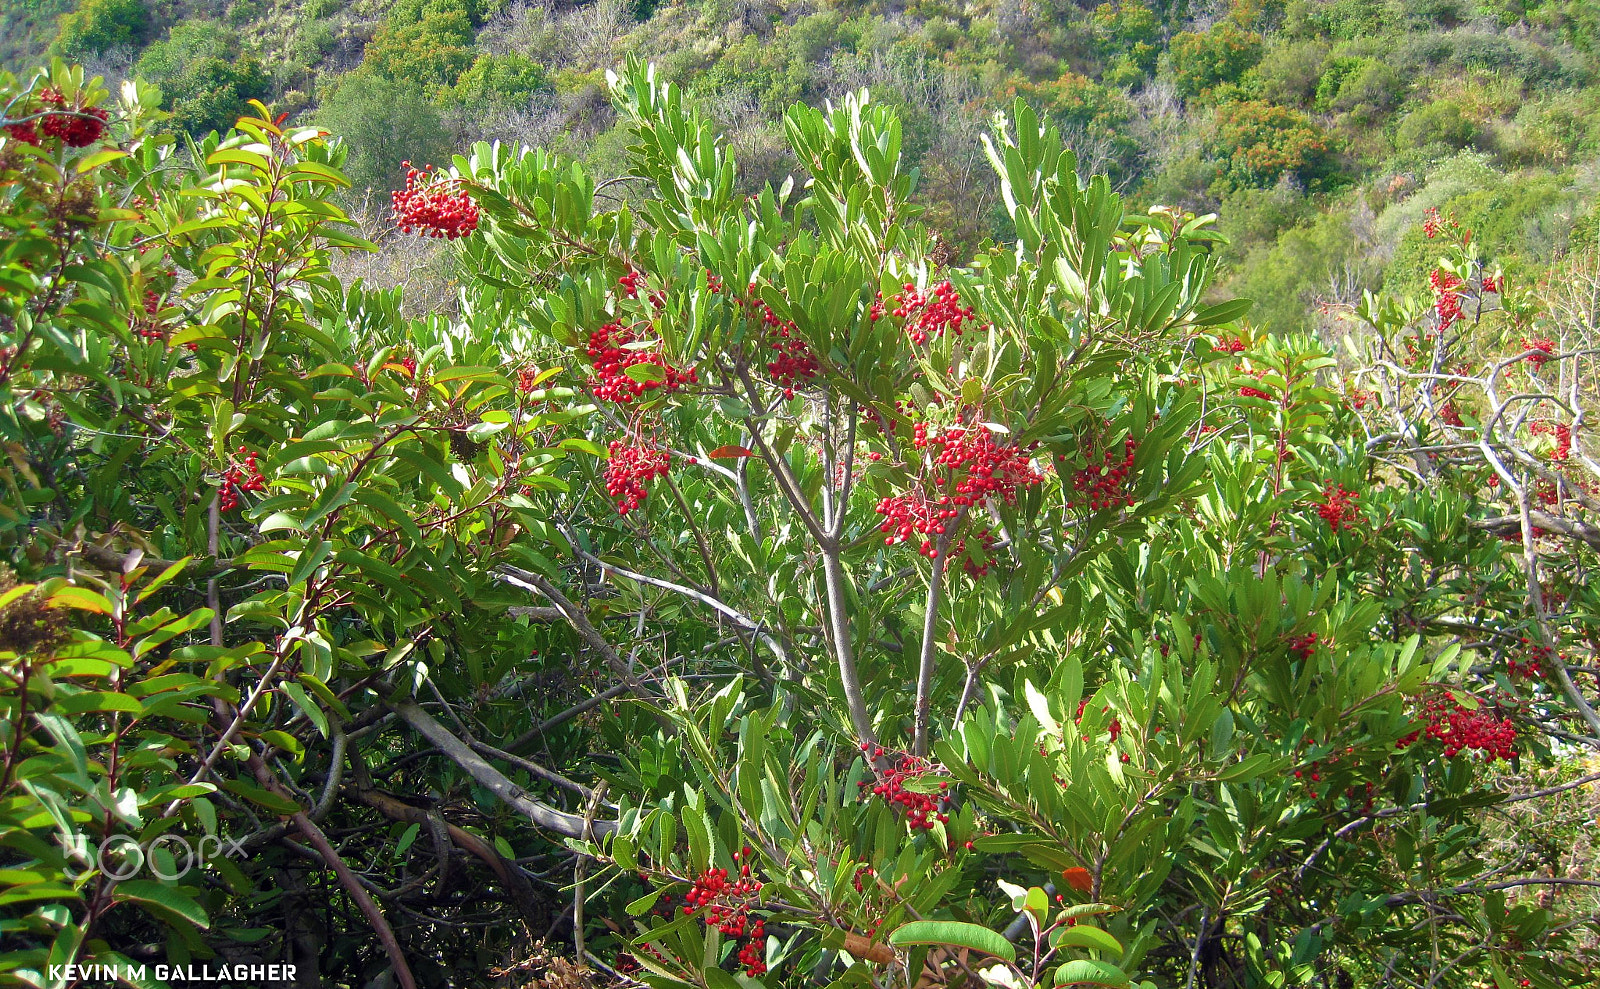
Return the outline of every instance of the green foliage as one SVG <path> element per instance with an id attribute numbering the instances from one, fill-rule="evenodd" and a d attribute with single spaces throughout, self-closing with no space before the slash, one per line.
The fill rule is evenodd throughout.
<path id="1" fill-rule="evenodd" d="M 236 33 L 218 22 L 190 21 L 175 26 L 167 38 L 148 46 L 135 67 L 135 75 L 160 86 L 164 108 L 172 111 L 175 125 L 192 135 L 227 131 L 238 118 L 248 113 L 250 101 L 267 99 L 271 84 L 261 64 L 252 57 L 241 56 Z"/>
<path id="2" fill-rule="evenodd" d="M 303 23 L 297 28 L 290 50 L 291 55 L 303 64 L 314 65 L 321 61 L 334 47 L 336 40 L 334 28 L 326 21 L 311 20 Z"/>
<path id="3" fill-rule="evenodd" d="M 468 12 L 458 9 L 435 10 L 429 7 L 420 7 L 418 20 L 409 21 L 397 14 L 387 19 L 365 49 L 363 67 L 368 71 L 392 80 L 419 85 L 429 92 L 439 92 L 452 85 L 473 63 L 475 58 L 473 25 Z"/>
<path id="4" fill-rule="evenodd" d="M 1203 32 L 1181 32 L 1173 37 L 1169 50 L 1170 72 L 1179 92 L 1186 97 L 1203 99 L 1220 85 L 1235 82 L 1261 59 L 1264 44 L 1260 35 L 1242 29 L 1232 22 L 1224 20 Z"/>
<path id="5" fill-rule="evenodd" d="M 62 16 L 52 51 L 75 57 L 119 47 L 131 47 L 143 41 L 150 24 L 149 12 L 142 0 L 83 0 L 74 10 Z"/>
<path id="6" fill-rule="evenodd" d="M 1321 183 L 1333 174 L 1334 166 L 1329 140 L 1307 115 L 1291 108 L 1255 101 L 1224 103 L 1217 108 L 1211 138 L 1212 151 L 1223 164 L 1226 179 L 1238 186 L 1271 186 L 1287 175 L 1307 188 Z"/>
<path id="7" fill-rule="evenodd" d="M 661 987 L 1003 985 L 1560 987 L 1587 983 L 1596 899 L 1546 879 L 1589 869 L 1578 825 L 1544 810 L 1589 793 L 1576 746 L 1600 743 L 1592 702 L 1595 479 L 1582 404 L 1591 401 L 1595 126 L 1592 4 L 1238 3 L 1203 33 L 1192 5 L 1122 2 L 1087 8 L 670 5 L 533 9 L 448 0 L 347 4 L 229 4 L 228 24 L 181 17 L 136 63 L 184 129 L 238 132 L 174 140 L 142 84 L 118 101 L 66 65 L 0 85 L 0 555 L 0 786 L 0 969 L 43 987 L 52 961 L 310 957 L 327 985 L 463 985 L 498 970 L 541 985 L 602 983 L 564 967 L 581 953 Z M 91 853 L 103 838 L 241 837 L 248 856 L 214 855 L 185 875 L 115 879 Z M 372 261 L 343 205 L 400 186 L 404 159 L 443 167 L 411 181 Z M 550 136 L 556 155 L 511 128 L 451 159 L 476 110 L 513 110 L 552 90 L 559 115 L 485 114 Z M 713 867 L 763 889 L 686 899 Z M 1447 748 L 1458 723 L 1491 729 L 1508 748 Z M 683 90 L 638 61 L 604 79 L 626 51 L 662 54 Z M 286 128 L 247 95 L 316 109 Z M 305 66 L 351 62 L 370 36 L 362 68 L 330 80 Z M 1541 823 L 1521 838 L 1501 818 L 1521 812 Z"/>
<path id="8" fill-rule="evenodd" d="M 1478 127 L 1464 112 L 1459 103 L 1451 99 L 1440 99 L 1418 107 L 1405 115 L 1400 121 L 1396 131 L 1396 142 L 1403 146 L 1422 147 L 1438 145 L 1451 149 L 1461 149 L 1472 143 L 1478 135 Z"/>
<path id="9" fill-rule="evenodd" d="M 1235 291 L 1253 293 L 1256 304 L 1253 314 L 1256 323 L 1278 334 L 1310 331 L 1315 325 L 1315 303 L 1348 271 L 1369 278 L 1377 274 L 1373 261 L 1362 256 L 1347 218 L 1336 213 L 1313 217 L 1309 222 L 1287 225 L 1287 229 L 1273 238 L 1258 240 L 1252 251 L 1239 260 L 1230 287 Z M 1264 222 L 1281 222 L 1275 216 Z"/>
<path id="10" fill-rule="evenodd" d="M 338 88 L 326 96 L 315 117 L 319 125 L 349 142 L 352 149 L 347 166 L 347 174 L 354 188 L 384 190 L 400 186 L 404 180 L 402 161 L 416 161 L 419 165 L 442 160 L 448 152 L 439 113 L 416 85 L 359 71 L 342 80 Z"/>
<path id="11" fill-rule="evenodd" d="M 1153 70 L 1160 51 L 1159 42 L 1160 22 L 1155 12 L 1142 0 L 1117 0 L 1098 5 L 1093 13 L 1091 23 L 1096 43 L 1103 55 L 1109 58 L 1119 58 L 1142 74 Z"/>
<path id="12" fill-rule="evenodd" d="M 1263 97 L 1273 102 L 1291 105 L 1307 105 L 1317 94 L 1326 72 L 1327 45 L 1319 40 L 1308 40 L 1291 43 L 1280 43 L 1269 48 L 1256 67 Z"/>
<path id="13" fill-rule="evenodd" d="M 533 95 L 554 92 L 546 69 L 526 56 L 518 54 L 496 55 L 487 53 L 479 55 L 450 91 L 449 101 L 474 109 L 525 109 Z"/>

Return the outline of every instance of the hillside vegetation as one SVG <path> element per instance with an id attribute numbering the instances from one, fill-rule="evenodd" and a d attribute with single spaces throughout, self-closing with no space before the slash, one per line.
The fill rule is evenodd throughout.
<path id="1" fill-rule="evenodd" d="M 385 192 L 402 181 L 402 160 L 437 161 L 481 138 L 563 149 L 608 174 L 619 171 L 623 135 L 603 93 L 603 72 L 630 54 L 654 61 L 718 122 L 742 158 L 741 186 L 749 192 L 795 171 L 776 117 L 792 100 L 821 105 L 863 86 L 903 115 L 907 158 L 923 171 L 917 194 L 955 257 L 1005 230 L 1005 211 L 985 184 L 977 138 L 994 110 L 1020 95 L 1062 130 L 1086 174 L 1102 170 L 1136 203 L 1167 203 L 1221 215 L 1229 287 L 1257 299 L 1256 321 L 1280 331 L 1317 327 L 1328 304 L 1354 304 L 1363 289 L 1419 288 L 1432 258 L 1414 229 L 1431 206 L 1461 216 L 1518 276 L 1538 277 L 1574 245 L 1596 236 L 1594 205 L 1600 182 L 1600 8 L 1583 0 L 1242 0 L 1229 4 L 1122 0 L 1099 4 L 1044 0 L 866 3 L 849 0 L 601 0 L 583 5 L 487 0 L 233 0 L 221 13 L 211 4 L 89 0 L 55 26 L 50 5 L 6 0 L 5 61 L 17 68 L 50 45 L 112 76 L 133 75 L 159 84 L 178 125 L 193 134 L 227 126 L 256 97 L 295 119 L 314 119 L 350 141 L 355 185 Z"/>

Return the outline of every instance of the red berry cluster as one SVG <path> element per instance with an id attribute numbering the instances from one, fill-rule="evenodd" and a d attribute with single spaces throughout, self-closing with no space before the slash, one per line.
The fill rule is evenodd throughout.
<path id="1" fill-rule="evenodd" d="M 723 283 L 721 278 L 710 269 L 706 267 L 705 274 L 708 289 L 711 294 L 721 294 L 723 290 Z"/>
<path id="2" fill-rule="evenodd" d="M 908 320 L 904 328 L 912 342 L 919 345 L 927 343 L 930 338 L 944 336 L 947 331 L 956 336 L 961 335 L 965 323 L 975 321 L 974 309 L 960 305 L 960 295 L 947 279 L 934 286 L 930 293 L 923 294 L 911 283 L 904 284 L 902 292 L 894 297 L 892 315 Z M 875 311 L 881 314 L 881 307 Z"/>
<path id="3" fill-rule="evenodd" d="M 108 116 L 106 110 L 96 107 L 68 106 L 65 95 L 50 87 L 40 93 L 40 100 L 47 108 L 64 112 L 50 113 L 39 121 L 39 129 L 46 135 L 59 139 L 65 146 L 82 148 L 92 144 L 102 136 Z"/>
<path id="4" fill-rule="evenodd" d="M 1422 737 L 1442 743 L 1444 755 L 1452 758 L 1465 751 L 1476 750 L 1483 753 L 1490 762 L 1496 759 L 1510 760 L 1515 757 L 1516 730 L 1511 721 L 1498 716 L 1485 705 L 1469 710 L 1458 702 L 1452 692 L 1445 691 L 1441 695 L 1427 698 L 1422 713 L 1428 722 L 1427 726 L 1397 741 L 1397 747 L 1404 749 Z"/>
<path id="5" fill-rule="evenodd" d="M 873 868 L 869 865 L 863 865 L 856 872 L 852 880 L 855 891 L 859 894 L 865 894 L 863 883 L 863 876 L 871 877 L 874 873 Z"/>
<path id="6" fill-rule="evenodd" d="M 35 121 L 29 120 L 5 126 L 3 129 L 8 138 L 37 147 L 41 144 L 41 138 L 38 132 Z"/>
<path id="7" fill-rule="evenodd" d="M 696 368 L 681 370 L 667 362 L 659 351 L 630 349 L 629 345 L 636 342 L 634 331 L 617 320 L 602 326 L 590 334 L 586 352 L 599 380 L 593 389 L 595 396 L 602 400 L 628 403 L 643 393 L 656 390 L 675 391 L 690 383 L 699 383 Z M 627 375 L 628 368 L 648 364 L 661 368 L 662 377 L 656 380 L 639 381 Z"/>
<path id="8" fill-rule="evenodd" d="M 1239 392 L 1241 396 L 1261 399 L 1271 401 L 1276 397 L 1269 392 L 1251 385 L 1240 386 Z M 1264 377 L 1266 373 L 1265 369 L 1250 370 L 1241 365 L 1236 365 L 1235 372 L 1258 380 Z"/>
<path id="9" fill-rule="evenodd" d="M 1438 334 L 1419 331 L 1416 335 L 1406 337 L 1403 342 L 1408 354 L 1409 364 L 1414 367 L 1426 360 L 1432 354 Z"/>
<path id="10" fill-rule="evenodd" d="M 639 288 L 643 280 L 643 273 L 631 268 L 618 279 L 618 284 L 625 296 L 631 299 L 637 299 Z"/>
<path id="11" fill-rule="evenodd" d="M 869 762 L 875 773 L 875 780 L 862 780 L 857 784 L 864 792 L 870 786 L 870 794 L 881 798 L 889 806 L 898 808 L 904 813 L 909 827 L 913 830 L 932 830 L 935 822 L 948 823 L 948 816 L 942 809 L 946 801 L 948 784 L 941 781 L 939 795 L 914 792 L 905 788 L 905 783 L 933 771 L 932 765 L 925 759 L 907 754 L 890 752 L 880 747 L 862 743 L 861 750 L 869 755 Z"/>
<path id="12" fill-rule="evenodd" d="M 1505 278 L 1504 274 L 1483 274 L 1480 280 L 1482 291 L 1486 293 L 1503 293 Z"/>
<path id="13" fill-rule="evenodd" d="M 640 445 L 630 445 L 621 440 L 614 440 L 609 445 L 609 456 L 604 474 L 607 492 L 616 502 L 619 514 L 625 515 L 639 506 L 648 494 L 645 484 L 654 478 L 667 476 L 670 466 L 671 452 Z"/>
<path id="14" fill-rule="evenodd" d="M 920 548 L 921 554 L 931 559 L 937 555 L 933 540 L 927 537 L 945 534 L 947 522 L 952 522 L 961 512 L 951 505 L 951 500 L 947 495 L 935 501 L 918 489 L 904 494 L 882 498 L 875 511 L 885 517 L 878 530 L 888 534 L 885 544 L 890 546 L 907 541 L 915 534 L 924 535 Z"/>
<path id="15" fill-rule="evenodd" d="M 139 318 L 135 313 L 130 313 L 130 323 L 139 337 L 149 340 L 164 340 L 167 334 L 158 324 L 155 319 L 161 308 L 160 295 L 153 289 L 146 289 L 143 296 L 143 318 Z"/>
<path id="16" fill-rule="evenodd" d="M 1109 740 L 1113 743 L 1119 740 L 1122 729 L 1120 718 L 1113 718 L 1108 727 Z M 1088 698 L 1081 698 L 1074 719 L 1074 724 L 1081 724 L 1082 718 L 1088 702 Z M 1109 709 L 1109 705 L 1102 707 L 1102 713 L 1106 713 Z M 1080 736 L 1083 741 L 1088 741 L 1088 736 Z M 1123 762 L 1129 761 L 1124 754 Z"/>
<path id="17" fill-rule="evenodd" d="M 249 452 L 242 445 L 238 449 L 239 455 L 244 458 L 242 465 L 233 465 L 223 474 L 223 481 L 218 493 L 218 509 L 223 512 L 230 511 L 241 505 L 241 491 L 260 492 L 265 491 L 265 481 L 257 466 L 257 453 Z"/>
<path id="18" fill-rule="evenodd" d="M 996 496 L 1007 504 L 1014 504 L 1019 488 L 1041 483 L 1043 478 L 1033 467 L 1029 454 L 1015 445 L 997 442 L 994 433 L 985 428 L 952 427 L 931 432 L 925 422 L 913 426 L 913 446 L 930 454 L 936 471 L 943 469 L 956 483 L 951 501 L 958 506 L 970 506 L 989 496 Z"/>
<path id="19" fill-rule="evenodd" d="M 1425 211 L 1423 230 L 1428 239 L 1434 239 L 1441 231 L 1441 220 L 1439 211 L 1437 207 L 1428 207 Z"/>
<path id="20" fill-rule="evenodd" d="M 1248 344 L 1243 337 L 1235 337 L 1218 342 L 1217 349 L 1223 352 L 1232 353 L 1237 353 L 1242 352 L 1248 349 Z"/>
<path id="21" fill-rule="evenodd" d="M 1320 641 L 1318 633 L 1312 632 L 1303 636 L 1291 637 L 1288 641 L 1288 651 L 1303 661 L 1309 660 L 1314 653 Z"/>
<path id="22" fill-rule="evenodd" d="M 1359 494 L 1330 481 L 1325 484 L 1323 492 L 1324 500 L 1316 505 L 1316 511 L 1329 525 L 1334 532 L 1351 527 L 1361 517 L 1358 503 Z"/>
<path id="23" fill-rule="evenodd" d="M 815 378 L 821 371 L 820 363 L 807 344 L 797 336 L 799 328 L 791 321 L 780 318 L 765 301 L 756 297 L 757 286 L 753 282 L 748 287 L 743 303 L 749 310 L 752 317 L 759 318 L 765 327 L 767 344 L 774 352 L 774 359 L 766 364 L 769 375 L 783 390 L 786 399 L 793 399 L 797 384 Z"/>
<path id="24" fill-rule="evenodd" d="M 1309 797 L 1317 800 L 1321 794 L 1316 790 L 1311 788 L 1313 784 L 1321 783 L 1322 777 L 1320 770 L 1322 767 L 1320 761 L 1313 761 L 1303 769 L 1296 769 L 1293 773 L 1293 777 L 1297 780 L 1301 780 L 1307 791 Z"/>
<path id="25" fill-rule="evenodd" d="M 1551 424 L 1536 422 L 1529 425 L 1530 432 L 1536 435 L 1552 435 L 1556 445 L 1549 455 L 1552 460 L 1567 460 L 1570 456 L 1572 444 L 1572 434 L 1570 425 L 1565 423 L 1557 423 Z"/>
<path id="26" fill-rule="evenodd" d="M 1508 673 L 1513 677 L 1526 678 L 1538 678 L 1543 675 L 1545 668 L 1556 654 L 1548 646 L 1533 642 L 1527 637 L 1521 637 L 1520 644 L 1529 651 L 1525 659 L 1520 659 L 1515 655 L 1508 655 L 1506 660 Z M 1564 654 L 1560 660 L 1566 660 Z"/>
<path id="27" fill-rule="evenodd" d="M 886 518 L 878 529 L 887 534 L 886 546 L 907 541 L 915 534 L 923 535 L 919 552 L 930 558 L 937 555 L 933 537 L 946 533 L 946 523 L 958 518 L 961 510 L 991 496 L 1012 505 L 1020 488 L 1041 483 L 1042 475 L 1033 467 L 1028 453 L 1015 445 L 997 442 L 989 430 L 981 428 L 951 427 L 935 431 L 922 422 L 914 426 L 913 448 L 924 452 L 931 468 L 931 480 L 936 489 L 949 492 L 934 498 L 919 489 L 882 499 L 875 510 Z M 964 541 L 957 544 L 952 559 L 965 552 Z"/>
<path id="28" fill-rule="evenodd" d="M 1348 406 L 1352 409 L 1358 411 L 1363 410 L 1375 397 L 1373 393 L 1358 388 L 1351 390 L 1346 399 Z"/>
<path id="29" fill-rule="evenodd" d="M 752 849 L 747 846 L 732 855 L 736 862 L 741 860 L 739 879 L 730 881 L 728 869 L 709 868 L 699 876 L 685 895 L 686 905 L 682 907 L 682 915 L 689 916 L 702 907 L 705 911 L 704 922 L 729 938 L 748 938 L 737 957 L 749 976 L 755 977 L 766 973 L 764 947 L 765 937 L 764 920 L 749 914 L 750 900 L 760 892 L 763 884 L 751 877 Z"/>
<path id="30" fill-rule="evenodd" d="M 1114 447 L 1104 452 L 1096 463 L 1096 452 L 1092 444 L 1086 450 L 1088 465 L 1076 471 L 1072 479 L 1074 493 L 1073 504 L 1079 507 L 1086 506 L 1095 511 L 1123 505 L 1132 506 L 1136 499 L 1124 489 L 1131 474 L 1138 443 L 1133 437 L 1124 439 L 1120 452 Z"/>
<path id="31" fill-rule="evenodd" d="M 1441 423 L 1447 426 L 1459 428 L 1464 427 L 1464 422 L 1453 400 L 1447 400 L 1438 408 L 1438 416 Z"/>
<path id="32" fill-rule="evenodd" d="M 406 188 L 391 193 L 392 205 L 401 232 L 451 240 L 465 237 L 476 231 L 479 220 L 479 207 L 462 188 L 459 180 L 434 170 L 432 166 L 421 170 L 411 167 L 410 162 L 402 162 L 406 170 Z"/>
<path id="33" fill-rule="evenodd" d="M 1522 338 L 1521 343 L 1523 350 L 1532 352 L 1526 359 L 1533 367 L 1536 372 L 1555 355 L 1556 349 L 1555 341 L 1545 338 Z"/>
<path id="34" fill-rule="evenodd" d="M 1436 295 L 1435 308 L 1439 318 L 1439 327 L 1441 331 L 1447 329 L 1462 316 L 1461 300 L 1464 283 L 1457 275 L 1436 268 L 1429 274 L 1430 283 Z"/>

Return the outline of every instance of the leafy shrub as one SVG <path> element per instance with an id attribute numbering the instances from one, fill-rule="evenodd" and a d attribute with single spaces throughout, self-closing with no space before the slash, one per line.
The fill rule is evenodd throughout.
<path id="1" fill-rule="evenodd" d="M 1319 80 L 1325 77 L 1328 46 L 1317 39 L 1287 43 L 1278 43 L 1267 48 L 1255 69 L 1260 81 L 1262 97 L 1270 102 L 1292 105 L 1309 104 L 1319 87 Z"/>
<path id="2" fill-rule="evenodd" d="M 226 18 L 227 23 L 235 27 L 242 27 L 261 17 L 265 10 L 261 0 L 232 0 L 228 7 Z"/>
<path id="3" fill-rule="evenodd" d="M 341 80 L 336 88 L 324 98 L 314 117 L 318 125 L 340 136 L 351 148 L 346 168 L 351 184 L 358 189 L 386 190 L 400 186 L 404 180 L 403 161 L 411 160 L 421 164 L 443 160 L 449 152 L 440 115 L 417 85 L 359 71 Z"/>
<path id="4" fill-rule="evenodd" d="M 194 20 L 175 25 L 166 38 L 149 46 L 134 67 L 137 75 L 160 85 L 163 96 L 163 106 L 174 114 L 175 124 L 191 134 L 230 130 L 234 121 L 248 112 L 250 99 L 267 100 L 272 82 L 259 62 L 251 57 L 241 57 L 236 33 L 217 22 Z"/>
<path id="5" fill-rule="evenodd" d="M 1327 212 L 1280 232 L 1273 240 L 1259 243 L 1235 264 L 1228 290 L 1255 292 L 1254 320 L 1261 326 L 1283 335 L 1317 329 L 1316 303 L 1327 294 L 1348 266 L 1360 278 L 1373 278 L 1379 269 L 1374 259 L 1358 250 L 1347 213 Z"/>
<path id="6" fill-rule="evenodd" d="M 49 964 L 313 955 L 328 984 L 474 985 L 492 965 L 550 986 L 591 982 L 554 941 L 530 956 L 525 938 L 571 923 L 572 954 L 666 987 L 1164 986 L 1313 985 L 1586 985 L 1579 928 L 1593 901 L 1536 899 L 1558 877 L 1484 821 L 1496 806 L 1535 807 L 1522 770 L 1600 741 L 1600 718 L 1568 673 L 1594 668 L 1592 550 L 1583 515 L 1558 497 L 1591 486 L 1582 433 L 1551 417 L 1576 397 L 1556 369 L 1583 359 L 1532 327 L 1551 317 L 1437 214 L 1422 229 L 1436 253 L 1426 296 L 1362 300 L 1353 379 L 1314 336 L 1262 333 L 1222 290 L 1213 217 L 1128 208 L 1020 99 L 985 139 L 1012 236 L 961 265 L 923 224 L 901 120 L 861 94 L 784 116 L 798 183 L 745 196 L 727 141 L 643 64 L 611 76 L 622 174 L 648 190 L 645 206 L 623 202 L 585 166 L 544 151 L 478 144 L 451 169 L 413 172 L 392 201 L 404 226 L 450 245 L 461 274 L 456 310 L 406 318 L 400 293 L 338 282 L 333 256 L 370 249 L 340 207 L 342 146 L 256 117 L 177 156 L 132 89 L 128 117 L 100 119 L 109 94 L 63 64 L 4 90 L 0 103 L 46 122 L 9 122 L 0 141 L 0 397 L 10 473 L 0 498 L 0 835 L 4 971 L 41 986 Z M 90 854 L 96 843 L 235 836 L 250 854 L 123 881 Z M 1281 262 L 1309 280 L 1371 261 L 1353 223 L 1327 217 L 1280 237 Z M 1485 380 L 1454 369 L 1510 346 L 1533 353 Z M 1493 405 L 1502 374 L 1540 414 L 1530 423 Z M 1514 448 L 1509 467 L 1463 459 Z"/>
<path id="7" fill-rule="evenodd" d="M 1238 101 L 1217 107 L 1210 138 L 1212 153 L 1221 160 L 1227 177 L 1236 185 L 1264 187 L 1273 185 L 1285 176 L 1290 176 L 1305 186 L 1313 186 L 1333 174 L 1334 160 L 1328 138 L 1307 115 L 1294 109 L 1258 101 Z"/>
<path id="8" fill-rule="evenodd" d="M 297 28 L 289 50 L 291 57 L 306 65 L 314 65 L 321 61 L 337 44 L 337 36 L 334 27 L 326 21 L 313 20 L 302 22 Z"/>
<path id="9" fill-rule="evenodd" d="M 1204 33 L 1182 32 L 1173 37 L 1169 51 L 1170 72 L 1179 92 L 1186 97 L 1202 97 L 1221 84 L 1235 82 L 1260 60 L 1264 45 L 1260 35 L 1241 29 L 1231 21 L 1220 21 Z"/>
<path id="10" fill-rule="evenodd" d="M 250 100 L 266 101 L 269 97 L 272 81 L 257 59 L 247 57 L 235 60 L 209 58 L 189 66 L 182 75 L 169 81 L 164 92 L 173 115 L 175 125 L 192 134 L 202 134 L 210 131 L 225 132 L 231 128 L 235 120 L 247 114 Z"/>
<path id="11" fill-rule="evenodd" d="M 1153 70 L 1160 51 L 1159 44 L 1161 23 L 1155 12 L 1142 0 L 1114 0 L 1114 2 L 1101 3 L 1093 12 L 1090 23 L 1097 47 L 1103 56 L 1138 69 L 1143 74 Z"/>
<path id="12" fill-rule="evenodd" d="M 545 68 L 526 56 L 514 53 L 500 55 L 480 54 L 450 91 L 449 101 L 475 110 L 510 109 L 526 108 L 534 94 L 554 92 L 554 88 Z"/>
<path id="13" fill-rule="evenodd" d="M 427 92 L 441 94 L 471 66 L 476 56 L 473 27 L 468 13 L 460 9 L 438 12 L 425 12 L 414 22 L 391 13 L 366 48 L 363 59 L 363 69 L 393 80 L 403 80 L 420 86 Z"/>
<path id="14" fill-rule="evenodd" d="M 1509 165 L 1517 167 L 1541 164 L 1558 166 L 1600 154 L 1600 95 L 1591 90 L 1549 94 L 1524 104 L 1516 113 L 1513 126 L 1496 137 L 1497 152 Z"/>
<path id="15" fill-rule="evenodd" d="M 1400 121 L 1396 133 L 1396 142 L 1403 146 L 1422 147 L 1436 144 L 1457 150 L 1473 143 L 1479 133 L 1479 127 L 1467 117 L 1458 103 L 1449 99 L 1439 99 L 1408 112 Z"/>
<path id="16" fill-rule="evenodd" d="M 305 0 L 300 12 L 302 17 L 313 21 L 329 18 L 344 8 L 348 0 Z"/>
<path id="17" fill-rule="evenodd" d="M 1365 59 L 1343 77 L 1334 96 L 1325 103 L 1328 109 L 1349 115 L 1352 121 L 1362 126 L 1371 126 L 1404 100 L 1406 85 L 1396 70 L 1379 59 Z M 1318 107 L 1324 106 L 1319 85 Z"/>
<path id="18" fill-rule="evenodd" d="M 1395 5 L 1364 0 L 1290 0 L 1285 9 L 1284 30 L 1292 37 L 1304 38 L 1322 36 L 1344 41 L 1392 32 L 1399 26 L 1402 20 Z"/>
<path id="19" fill-rule="evenodd" d="M 150 24 L 149 12 L 142 0 L 84 0 L 76 9 L 62 16 L 52 50 L 63 54 L 76 55 L 101 52 L 118 47 L 132 47 L 143 41 Z"/>

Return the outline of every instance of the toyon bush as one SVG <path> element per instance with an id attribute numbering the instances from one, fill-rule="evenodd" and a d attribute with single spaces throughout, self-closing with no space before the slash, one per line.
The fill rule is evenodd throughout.
<path id="1" fill-rule="evenodd" d="M 627 173 L 605 180 L 547 151 L 481 145 L 451 163 L 411 168 L 394 199 L 396 234 L 450 240 L 461 276 L 459 313 L 405 316 L 399 294 L 332 277 L 335 253 L 369 250 L 342 209 L 342 144 L 257 109 L 227 136 L 178 146 L 137 85 L 117 97 L 60 62 L 26 80 L 0 79 L 0 478 L 1 979 L 37 987 L 73 985 L 67 964 L 294 964 L 303 985 L 451 985 L 1371 987 L 1584 985 L 1596 955 L 1591 786 L 1596 720 L 1595 467 L 1586 430 L 1598 346 L 1558 299 L 1508 285 L 1447 217 L 1428 217 L 1443 256 L 1426 298 L 1366 300 L 1341 351 L 1250 326 L 1247 302 L 1215 298 L 1214 219 L 1160 208 L 1136 215 L 1020 102 L 984 140 L 1016 236 L 956 266 L 920 214 L 896 116 L 861 93 L 825 110 L 796 105 L 782 123 L 802 175 L 744 198 L 728 146 L 676 88 L 636 62 L 611 77 L 611 96 L 633 135 Z"/>

